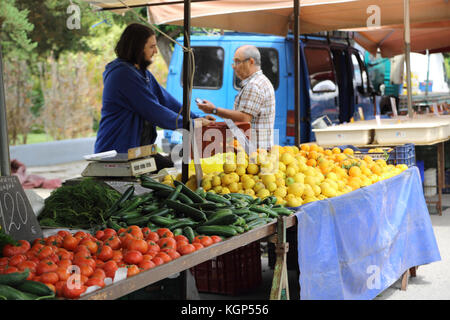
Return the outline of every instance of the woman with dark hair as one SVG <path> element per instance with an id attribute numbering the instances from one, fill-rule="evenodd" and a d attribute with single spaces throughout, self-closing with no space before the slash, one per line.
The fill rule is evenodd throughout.
<path id="1" fill-rule="evenodd" d="M 120 153 L 127 153 L 127 149 L 154 143 L 157 136 L 156 127 L 173 130 L 183 128 L 183 121 L 180 112 L 182 105 L 159 84 L 147 68 L 151 64 L 153 56 L 158 52 L 155 33 L 151 28 L 140 24 L 130 24 L 123 32 L 115 48 L 117 58 L 106 65 L 103 75 L 104 86 L 102 101 L 101 119 L 95 145 L 95 153 L 114 150 Z M 209 117 L 201 120 L 205 124 L 216 118 Z M 200 117 L 191 111 L 190 117 L 194 119 Z"/>

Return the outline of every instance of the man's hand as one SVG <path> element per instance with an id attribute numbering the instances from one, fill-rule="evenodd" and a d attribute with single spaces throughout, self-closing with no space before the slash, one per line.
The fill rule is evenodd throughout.
<path id="1" fill-rule="evenodd" d="M 199 103 L 197 104 L 200 110 L 201 110 L 206 113 L 212 113 L 212 111 L 215 107 L 215 105 L 210 102 L 206 100 L 203 100 L 204 103 Z"/>
<path id="2" fill-rule="evenodd" d="M 216 121 L 216 118 L 214 116 L 210 115 L 206 115 L 204 118 L 211 121 Z"/>
<path id="3" fill-rule="evenodd" d="M 206 117 L 204 118 L 199 118 L 195 119 L 198 121 L 197 119 L 199 119 L 201 121 L 201 125 L 204 126 L 206 126 L 214 122 L 215 121 L 212 121 L 208 119 Z"/>

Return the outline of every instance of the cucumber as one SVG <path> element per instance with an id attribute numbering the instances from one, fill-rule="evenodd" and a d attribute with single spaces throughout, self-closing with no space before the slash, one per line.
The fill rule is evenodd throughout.
<path id="1" fill-rule="evenodd" d="M 184 194 L 183 193 L 179 193 L 177 197 L 177 200 L 181 201 L 182 203 L 189 204 L 189 205 L 194 203 L 191 199 Z M 168 190 L 159 190 L 156 195 L 157 197 L 167 199 L 167 198 L 172 192 Z"/>
<path id="2" fill-rule="evenodd" d="M 235 193 L 230 193 L 228 194 L 232 197 L 231 198 L 243 200 L 247 202 L 251 202 L 253 201 L 253 197 L 247 194 Z"/>
<path id="3" fill-rule="evenodd" d="M 243 220 L 244 219 L 246 223 L 248 223 L 257 219 L 261 218 L 261 217 L 258 213 L 254 212 L 255 213 L 251 213 L 243 216 Z"/>
<path id="4" fill-rule="evenodd" d="M 213 211 L 208 214 L 208 220 L 215 219 L 215 217 L 225 215 L 229 215 L 233 214 L 233 211 L 230 209 L 218 209 L 220 210 Z"/>
<path id="5" fill-rule="evenodd" d="M 176 200 L 178 196 L 182 189 L 182 186 L 180 185 L 178 185 L 173 192 L 169 195 L 167 199 L 172 200 Z"/>
<path id="6" fill-rule="evenodd" d="M 127 220 L 137 218 L 142 216 L 142 214 L 140 212 L 136 211 L 131 211 L 133 212 L 128 212 L 125 214 L 119 217 L 117 216 L 112 216 L 113 218 L 117 217 L 123 220 Z"/>
<path id="7" fill-rule="evenodd" d="M 178 213 L 182 213 L 191 218 L 195 221 L 206 221 L 207 219 L 205 214 L 201 211 L 197 209 L 182 203 L 175 201 L 171 200 L 167 200 L 166 203 L 168 207 L 173 209 Z"/>
<path id="8" fill-rule="evenodd" d="M 225 204 L 229 206 L 231 206 L 231 202 L 223 197 L 219 195 L 209 192 L 207 192 L 205 196 L 205 198 L 206 200 L 221 204 Z"/>
<path id="9" fill-rule="evenodd" d="M 105 220 L 109 218 L 112 214 L 119 210 L 122 204 L 126 201 L 131 198 L 131 197 L 134 193 L 135 189 L 134 185 L 129 186 L 126 190 L 121 196 L 105 213 L 103 217 Z"/>
<path id="10" fill-rule="evenodd" d="M 257 197 L 257 198 L 254 199 L 249 203 L 258 205 L 262 203 L 262 199 L 261 199 Z"/>
<path id="11" fill-rule="evenodd" d="M 146 214 L 158 209 L 159 209 L 159 205 L 157 204 L 149 204 L 151 205 L 147 205 L 143 207 L 142 208 L 142 213 Z"/>
<path id="12" fill-rule="evenodd" d="M 247 208 L 242 208 L 240 209 L 236 209 L 232 210 L 232 213 L 237 215 L 239 216 L 243 216 L 247 214 L 249 214 L 252 212 Z"/>
<path id="13" fill-rule="evenodd" d="M 216 210 L 218 208 L 217 204 L 213 202 L 207 201 L 208 202 L 198 203 L 194 203 L 190 206 L 198 209 L 207 210 Z"/>
<path id="14" fill-rule="evenodd" d="M 157 182 L 143 181 L 142 180 L 141 185 L 142 187 L 154 190 L 154 191 L 158 191 L 162 190 L 171 191 L 171 192 L 175 190 L 175 188 L 168 185 Z"/>
<path id="15" fill-rule="evenodd" d="M 288 216 L 293 214 L 293 211 L 287 208 L 283 207 L 281 207 L 273 208 L 275 207 L 271 208 L 271 210 L 279 214 L 279 215 Z"/>
<path id="16" fill-rule="evenodd" d="M 202 197 L 203 198 L 205 198 L 206 191 L 202 188 L 204 187 L 200 187 L 194 192 L 196 193 Z"/>
<path id="17" fill-rule="evenodd" d="M 177 228 L 173 230 L 173 235 L 175 236 L 182 235 L 183 233 L 183 229 L 181 228 Z"/>
<path id="18" fill-rule="evenodd" d="M 238 220 L 239 216 L 235 215 L 231 213 L 232 214 L 225 213 L 221 213 L 223 214 L 218 215 L 213 218 L 202 224 L 203 226 L 214 225 L 231 225 L 235 223 Z"/>
<path id="19" fill-rule="evenodd" d="M 0 284 L 2 285 L 6 285 L 15 286 L 20 284 L 26 280 L 29 275 L 29 269 L 27 269 L 23 272 L 17 272 L 6 274 L 0 274 Z"/>
<path id="20" fill-rule="evenodd" d="M 196 230 L 199 234 L 210 235 L 217 235 L 221 236 L 230 237 L 235 236 L 237 233 L 236 228 L 235 230 L 232 226 L 218 225 L 208 225 L 206 226 L 200 226 L 196 228 Z"/>
<path id="21" fill-rule="evenodd" d="M 233 227 L 237 232 L 241 234 L 245 232 L 245 231 L 244 227 L 235 225 L 230 226 Z"/>
<path id="22" fill-rule="evenodd" d="M 192 243 L 193 242 L 195 237 L 194 231 L 191 226 L 187 226 L 183 228 L 183 235 L 187 237 L 190 243 Z"/>
<path id="23" fill-rule="evenodd" d="M 185 194 L 187 196 L 195 203 L 200 203 L 204 202 L 204 198 L 195 192 L 190 189 L 183 183 L 179 181 L 175 180 L 174 179 L 174 184 L 176 187 L 180 185 L 182 186 L 182 188 L 181 193 Z"/>
<path id="24" fill-rule="evenodd" d="M 145 215 L 148 216 L 163 216 L 168 214 L 172 212 L 173 211 L 169 208 L 159 208 Z"/>
<path id="25" fill-rule="evenodd" d="M 246 224 L 246 220 L 242 217 L 238 216 L 238 218 L 233 225 L 238 226 L 244 226 Z"/>
<path id="26" fill-rule="evenodd" d="M 280 215 L 278 213 L 269 208 L 258 205 L 253 205 L 249 207 L 250 210 L 256 212 L 260 213 L 264 213 L 268 215 L 267 216 L 274 218 L 276 218 Z"/>
<path id="27" fill-rule="evenodd" d="M 144 216 L 140 216 L 133 218 L 125 220 L 128 226 L 129 225 L 135 225 L 139 226 L 146 225 L 148 222 L 150 218 L 150 216 L 146 216 L 148 215 Z"/>
<path id="28" fill-rule="evenodd" d="M 191 219 L 188 218 L 184 219 L 177 219 L 179 220 L 172 225 L 170 225 L 167 227 L 171 230 L 188 226 L 193 227 L 198 225 L 199 224 Z"/>
<path id="29" fill-rule="evenodd" d="M 29 293 L 39 296 L 55 296 L 54 292 L 46 285 L 43 283 L 35 281 L 27 280 L 26 280 L 19 285 L 15 288 L 21 291 Z"/>
<path id="30" fill-rule="evenodd" d="M 30 293 L 26 293 L 18 290 L 8 285 L 1 284 L 0 287 L 0 296 L 4 297 L 8 300 L 35 300 L 39 298 L 38 296 Z"/>
<path id="31" fill-rule="evenodd" d="M 150 221 L 159 226 L 167 227 L 177 222 L 177 220 L 171 219 L 165 217 L 159 216 L 151 216 L 149 219 Z"/>
<path id="32" fill-rule="evenodd" d="M 268 223 L 269 222 L 265 219 L 267 218 L 258 218 L 260 219 L 256 219 L 247 223 L 247 225 L 249 228 L 251 230 L 255 228 L 259 227 Z"/>

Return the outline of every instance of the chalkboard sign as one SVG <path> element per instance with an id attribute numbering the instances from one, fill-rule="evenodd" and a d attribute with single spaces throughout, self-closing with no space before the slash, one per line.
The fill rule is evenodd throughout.
<path id="1" fill-rule="evenodd" d="M 16 176 L 0 176 L 0 224 L 5 233 L 8 234 L 16 240 L 24 240 L 33 241 L 34 239 L 42 237 L 42 231 L 27 197 L 19 180 Z"/>

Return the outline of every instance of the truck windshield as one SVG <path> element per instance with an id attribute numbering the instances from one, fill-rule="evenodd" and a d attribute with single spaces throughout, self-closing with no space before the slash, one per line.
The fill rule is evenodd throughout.
<path id="1" fill-rule="evenodd" d="M 195 65 L 195 71 L 193 83 L 193 88 L 202 89 L 219 89 L 222 87 L 223 79 L 224 57 L 224 49 L 220 47 L 197 46 L 192 48 L 194 53 Z M 181 86 L 183 86 L 183 72 L 181 72 Z"/>

